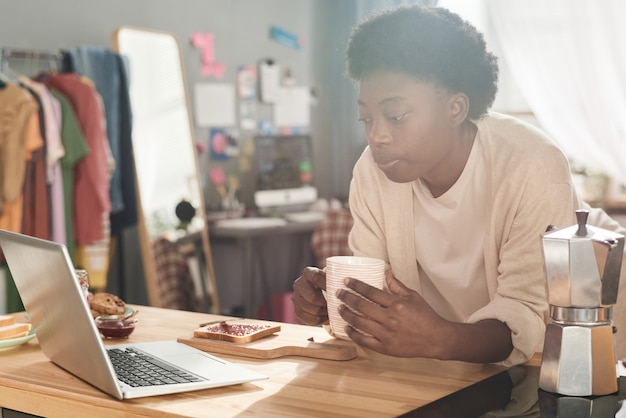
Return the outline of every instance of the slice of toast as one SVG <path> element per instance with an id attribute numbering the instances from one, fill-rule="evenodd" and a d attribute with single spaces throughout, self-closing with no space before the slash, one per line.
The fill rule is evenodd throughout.
<path id="1" fill-rule="evenodd" d="M 279 324 L 257 321 L 245 321 L 229 320 L 201 327 L 194 330 L 194 337 L 233 342 L 239 344 L 254 341 L 271 335 L 280 331 L 281 328 Z"/>
<path id="2" fill-rule="evenodd" d="M 15 324 L 17 322 L 16 321 L 15 317 L 8 315 L 0 315 L 0 327 L 2 327 Z"/>
<path id="3" fill-rule="evenodd" d="M 0 327 L 0 340 L 2 340 L 21 337 L 27 335 L 31 329 L 31 323 L 16 323 Z"/>

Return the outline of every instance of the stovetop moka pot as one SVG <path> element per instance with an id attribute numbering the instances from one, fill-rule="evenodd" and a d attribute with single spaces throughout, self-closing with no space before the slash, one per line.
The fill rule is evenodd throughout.
<path id="1" fill-rule="evenodd" d="M 587 225 L 588 211 L 579 209 L 576 214 L 578 224 L 561 230 L 549 230 L 543 237 L 542 241 L 551 321 L 547 325 L 538 387 L 550 392 L 573 396 L 593 396 L 610 394 L 618 390 L 612 316 L 612 310 L 617 298 L 624 246 L 624 235 Z"/>

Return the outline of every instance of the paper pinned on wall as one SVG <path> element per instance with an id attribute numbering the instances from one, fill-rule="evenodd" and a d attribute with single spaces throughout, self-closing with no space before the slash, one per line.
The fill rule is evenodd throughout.
<path id="1" fill-rule="evenodd" d="M 225 65 L 221 62 L 216 61 L 215 57 L 214 36 L 212 33 L 206 32 L 194 32 L 191 36 L 192 45 L 201 50 L 201 71 L 203 76 L 214 76 L 218 79 L 222 79 L 225 72 Z"/>
<path id="2" fill-rule="evenodd" d="M 234 130 L 229 130 L 221 128 L 211 128 L 209 134 L 209 146 L 211 159 L 216 160 L 227 160 L 240 154 L 239 148 L 238 133 Z"/>
<path id="3" fill-rule="evenodd" d="M 280 65 L 271 59 L 267 59 L 260 62 L 259 67 L 260 99 L 265 103 L 274 103 L 277 101 L 280 90 Z"/>
<path id="4" fill-rule="evenodd" d="M 274 125 L 278 127 L 302 127 L 309 126 L 310 122 L 310 93 L 308 87 L 291 87 L 287 88 L 282 88 L 280 92 L 279 97 L 274 106 Z"/>
<path id="5" fill-rule="evenodd" d="M 301 39 L 295 34 L 287 31 L 283 29 L 273 25 L 270 29 L 270 38 L 283 45 L 297 50 L 301 50 Z"/>
<path id="6" fill-rule="evenodd" d="M 197 126 L 202 127 L 230 127 L 236 125 L 235 88 L 233 84 L 223 83 L 197 83 L 194 87 L 194 102 L 196 121 Z"/>
<path id="7" fill-rule="evenodd" d="M 255 99 L 257 94 L 257 71 L 255 67 L 251 66 L 242 66 L 238 69 L 237 76 L 237 82 L 239 98 L 242 99 Z"/>
<path id="8" fill-rule="evenodd" d="M 239 117 L 240 125 L 241 129 L 248 130 L 254 130 L 256 127 L 256 101 L 250 100 L 244 100 L 239 102 Z"/>

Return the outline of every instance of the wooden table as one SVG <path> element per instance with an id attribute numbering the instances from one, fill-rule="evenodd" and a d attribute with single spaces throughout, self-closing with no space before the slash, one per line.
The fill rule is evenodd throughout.
<path id="1" fill-rule="evenodd" d="M 503 367 L 421 359 L 405 361 L 364 353 L 360 348 L 358 358 L 347 361 L 323 360 L 292 356 L 271 360 L 261 360 L 218 354 L 218 356 L 240 364 L 268 375 L 268 380 L 194 392 L 122 401 L 118 401 L 52 364 L 41 352 L 39 342 L 35 338 L 21 346 L 0 350 L 0 406 L 36 415 L 51 417 L 85 416 L 94 417 L 182 417 L 279 416 L 292 417 L 331 416 L 374 417 L 397 416 L 450 394 L 503 371 Z M 190 337 L 199 323 L 221 317 L 213 315 L 139 306 L 138 326 L 127 342 L 136 342 Z M 313 337 L 316 342 L 324 342 L 332 339 L 322 328 L 283 323 L 281 333 L 287 333 L 290 337 L 306 339 Z M 15 314 L 19 320 L 23 320 L 23 314 Z"/>

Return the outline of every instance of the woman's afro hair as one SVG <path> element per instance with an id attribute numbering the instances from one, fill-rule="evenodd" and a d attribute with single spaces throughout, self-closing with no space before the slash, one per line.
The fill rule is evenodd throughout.
<path id="1" fill-rule="evenodd" d="M 435 83 L 453 93 L 462 92 L 468 96 L 470 104 L 468 118 L 478 119 L 485 114 L 494 101 L 497 90 L 498 69 L 497 58 L 487 51 L 483 35 L 472 26 L 457 15 L 443 8 L 434 8 L 419 6 L 403 6 L 398 8 L 373 14 L 354 29 L 349 40 L 346 55 L 346 70 L 348 77 L 355 81 L 359 81 L 372 72 L 378 70 L 384 70 L 405 73 L 421 81 Z"/>

